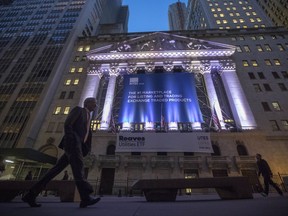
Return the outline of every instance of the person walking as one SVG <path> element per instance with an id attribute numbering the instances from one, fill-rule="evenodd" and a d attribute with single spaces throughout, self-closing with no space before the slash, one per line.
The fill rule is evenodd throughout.
<path id="1" fill-rule="evenodd" d="M 63 180 L 68 180 L 69 178 L 68 172 L 69 171 L 65 170 L 64 175 L 62 179 Z"/>
<path id="2" fill-rule="evenodd" d="M 258 176 L 262 175 L 262 176 L 264 180 L 264 191 L 260 194 L 266 197 L 269 193 L 269 184 L 275 188 L 278 193 L 282 196 L 283 196 L 283 193 L 276 183 L 272 181 L 271 177 L 273 177 L 273 175 L 269 165 L 266 160 L 262 159 L 262 155 L 258 153 L 259 154 L 256 154 L 257 165 L 258 169 Z"/>
<path id="3" fill-rule="evenodd" d="M 60 173 L 70 164 L 72 171 L 75 183 L 80 195 L 80 208 L 85 208 L 96 203 L 100 201 L 100 197 L 96 198 L 89 195 L 94 191 L 92 187 L 84 177 L 84 168 L 83 159 L 91 150 L 91 145 L 92 135 L 90 125 L 90 112 L 94 111 L 96 107 L 96 98 L 86 98 L 84 102 L 84 107 L 77 106 L 71 110 L 64 124 L 64 135 L 58 147 L 64 150 L 64 154 L 60 157 L 55 165 L 35 184 L 31 187 L 28 193 L 23 196 L 22 200 L 30 205 L 30 207 L 39 207 L 42 205 L 36 202 L 36 198 L 40 192 L 44 189 L 48 182 L 52 180 L 54 177 Z"/>

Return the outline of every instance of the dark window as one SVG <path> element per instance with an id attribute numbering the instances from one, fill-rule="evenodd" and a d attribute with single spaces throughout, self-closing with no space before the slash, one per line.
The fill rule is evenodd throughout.
<path id="1" fill-rule="evenodd" d="M 278 83 L 279 87 L 281 91 L 287 91 L 287 88 L 284 83 Z"/>
<path id="2" fill-rule="evenodd" d="M 66 94 L 66 91 L 62 91 L 60 94 L 59 99 L 64 99 Z"/>
<path id="3" fill-rule="evenodd" d="M 248 153 L 246 147 L 241 143 L 243 142 L 237 141 L 235 142 L 240 144 L 237 145 L 237 151 L 239 156 L 243 156 L 248 155 Z"/>
<path id="4" fill-rule="evenodd" d="M 263 102 L 261 103 L 264 110 L 265 111 L 271 111 L 271 110 L 268 103 L 267 102 Z"/>
<path id="5" fill-rule="evenodd" d="M 276 79 L 280 79 L 280 77 L 277 72 L 272 72 L 273 77 Z"/>
<path id="6" fill-rule="evenodd" d="M 265 77 L 263 73 L 264 72 L 258 72 L 258 75 L 260 79 L 265 79 Z"/>
<path id="7" fill-rule="evenodd" d="M 249 78 L 252 79 L 256 79 L 256 78 L 254 74 L 255 73 L 249 72 L 248 72 Z"/>
<path id="8" fill-rule="evenodd" d="M 115 145 L 109 145 L 106 150 L 106 155 L 115 155 Z"/>
<path id="9" fill-rule="evenodd" d="M 74 91 L 70 91 L 68 97 L 68 99 L 73 99 L 75 91 L 74 93 Z"/>
<path id="10" fill-rule="evenodd" d="M 213 156 L 220 156 L 221 154 L 220 149 L 217 145 L 213 144 L 212 145 L 212 146 L 214 153 L 210 154 Z"/>
<path id="11" fill-rule="evenodd" d="M 263 84 L 265 90 L 268 91 L 272 91 L 272 90 L 269 84 Z"/>

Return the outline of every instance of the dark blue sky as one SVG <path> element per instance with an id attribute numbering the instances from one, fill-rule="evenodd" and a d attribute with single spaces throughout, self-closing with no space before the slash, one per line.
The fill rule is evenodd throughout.
<path id="1" fill-rule="evenodd" d="M 169 30 L 168 17 L 168 6 L 173 3 L 177 2 L 179 0 L 123 0 L 123 5 L 129 5 L 129 19 L 128 32 L 137 32 L 158 31 L 164 31 Z M 180 0 L 183 2 L 187 4 L 188 0 Z"/>

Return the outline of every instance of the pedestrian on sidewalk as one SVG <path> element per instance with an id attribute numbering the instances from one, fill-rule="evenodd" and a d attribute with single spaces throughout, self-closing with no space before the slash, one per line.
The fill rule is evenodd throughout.
<path id="1" fill-rule="evenodd" d="M 100 198 L 91 197 L 90 195 L 93 191 L 92 187 L 84 177 L 84 168 L 83 159 L 91 150 L 91 144 L 92 136 L 90 124 L 90 112 L 94 111 L 96 107 L 96 98 L 86 98 L 84 102 L 84 107 L 77 106 L 71 110 L 65 122 L 64 127 L 64 136 L 58 147 L 64 149 L 64 154 L 59 158 L 57 162 L 36 184 L 32 186 L 27 194 L 23 196 L 22 200 L 30 205 L 30 207 L 40 207 L 41 205 L 35 202 L 38 195 L 53 178 L 60 173 L 70 164 L 72 170 L 73 176 L 75 183 L 80 195 L 81 200 L 80 204 L 80 208 L 84 208 L 88 206 L 92 205 L 100 201 Z"/>
<path id="2" fill-rule="evenodd" d="M 283 193 L 276 183 L 271 179 L 273 176 L 273 174 L 271 170 L 269 165 L 266 160 L 262 159 L 262 155 L 258 153 L 257 152 L 256 156 L 258 171 L 258 176 L 262 175 L 262 176 L 264 180 L 264 191 L 262 192 L 261 193 L 262 196 L 268 196 L 269 192 L 269 185 L 273 186 L 280 195 L 283 196 Z"/>

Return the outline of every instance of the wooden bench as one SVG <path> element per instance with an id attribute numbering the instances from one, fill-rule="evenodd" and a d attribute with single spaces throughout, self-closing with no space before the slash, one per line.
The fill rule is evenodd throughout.
<path id="1" fill-rule="evenodd" d="M 18 195 L 22 192 L 27 191 L 38 181 L 34 181 L 12 180 L 3 180 L 5 181 L 0 181 L 0 202 L 9 202 L 11 201 Z M 75 191 L 76 186 L 74 181 L 66 180 L 54 180 L 49 182 L 44 190 L 46 190 L 57 191 L 60 198 L 61 202 L 72 202 L 74 201 L 74 197 Z"/>
<path id="2" fill-rule="evenodd" d="M 132 190 L 143 190 L 146 200 L 150 202 L 165 201 L 175 201 L 176 199 L 178 189 L 191 188 L 215 188 L 220 198 L 225 200 L 230 199 L 249 199 L 253 198 L 251 186 L 247 177 L 213 177 L 209 178 L 202 178 L 180 179 L 147 179 L 139 180 L 132 185 Z"/>

